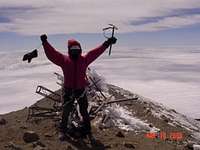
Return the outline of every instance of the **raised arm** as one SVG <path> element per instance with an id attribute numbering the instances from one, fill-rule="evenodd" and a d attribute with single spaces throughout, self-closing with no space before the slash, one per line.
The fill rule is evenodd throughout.
<path id="1" fill-rule="evenodd" d="M 91 50 L 85 55 L 87 64 L 88 65 L 101 55 L 107 48 L 107 46 L 106 46 L 103 44 L 99 46 L 98 47 Z"/>
<path id="2" fill-rule="evenodd" d="M 91 50 L 85 55 L 87 64 L 88 65 L 101 55 L 110 45 L 111 44 L 115 44 L 117 40 L 115 37 L 111 37 L 113 38 L 110 38 L 101 45 L 96 48 Z"/>
<path id="3" fill-rule="evenodd" d="M 49 60 L 55 64 L 59 66 L 63 66 L 62 65 L 64 61 L 64 55 L 54 49 L 51 45 L 47 40 L 47 36 L 46 38 L 45 35 L 42 35 L 41 38 L 43 47 L 46 55 Z"/>

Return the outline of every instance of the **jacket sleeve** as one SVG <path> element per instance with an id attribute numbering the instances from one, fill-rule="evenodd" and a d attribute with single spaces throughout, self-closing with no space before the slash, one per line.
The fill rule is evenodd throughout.
<path id="1" fill-rule="evenodd" d="M 99 46 L 98 47 L 91 50 L 85 55 L 87 65 L 89 65 L 91 63 L 101 55 L 107 48 L 108 47 L 103 44 Z"/>
<path id="2" fill-rule="evenodd" d="M 54 49 L 48 42 L 48 41 L 44 43 L 43 42 L 43 47 L 46 55 L 49 60 L 55 64 L 59 66 L 63 66 L 62 65 L 64 61 L 64 55 Z"/>

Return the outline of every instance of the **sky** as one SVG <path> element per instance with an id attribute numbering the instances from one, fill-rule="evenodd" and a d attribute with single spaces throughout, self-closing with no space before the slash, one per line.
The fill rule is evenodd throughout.
<path id="1" fill-rule="evenodd" d="M 156 46 L 163 45 L 167 46 L 180 45 L 199 45 L 200 41 L 200 0 L 130 0 L 103 0 L 99 1 L 91 0 L 53 0 L 49 1 L 45 0 L 34 0 L 30 1 L 24 0 L 0 0 L 0 51 L 17 50 L 24 50 L 33 48 L 40 45 L 39 38 L 41 34 L 46 33 L 53 44 L 58 48 L 62 49 L 66 48 L 66 42 L 68 38 L 77 38 L 82 43 L 84 48 L 93 46 L 105 40 L 102 33 L 102 28 L 107 27 L 108 23 L 112 23 L 119 27 L 116 36 L 118 39 L 118 46 L 147 46 Z"/>

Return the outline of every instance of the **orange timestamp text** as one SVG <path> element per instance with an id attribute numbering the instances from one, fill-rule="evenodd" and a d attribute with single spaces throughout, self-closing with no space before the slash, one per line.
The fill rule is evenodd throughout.
<path id="1" fill-rule="evenodd" d="M 149 139 L 157 139 L 166 140 L 167 139 L 179 141 L 177 140 L 183 140 L 183 133 L 181 132 L 168 132 L 170 133 L 165 132 L 161 131 L 163 132 L 154 133 L 156 132 L 149 132 L 145 134 L 145 137 Z"/>

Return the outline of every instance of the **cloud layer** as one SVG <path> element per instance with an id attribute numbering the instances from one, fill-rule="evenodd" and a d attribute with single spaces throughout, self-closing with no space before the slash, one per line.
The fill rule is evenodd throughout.
<path id="1" fill-rule="evenodd" d="M 22 34 L 27 34 L 31 35 L 40 34 L 45 32 L 50 34 L 71 33 L 96 33 L 101 31 L 101 29 L 109 23 L 113 23 L 120 27 L 120 32 L 156 31 L 174 28 L 178 28 L 186 26 L 200 23 L 200 0 L 169 0 L 165 1 L 161 0 L 105 0 L 98 1 L 86 0 L 56 0 L 52 1 L 40 0 L 29 1 L 25 0 L 16 1 L 10 0 L 0 0 L 0 32 L 14 32 Z"/>

